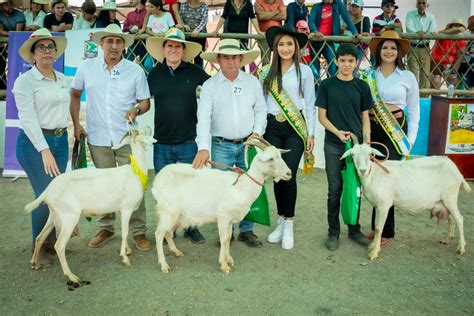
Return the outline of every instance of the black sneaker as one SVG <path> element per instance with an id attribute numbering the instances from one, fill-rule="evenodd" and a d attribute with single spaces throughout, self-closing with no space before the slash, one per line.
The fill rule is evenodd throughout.
<path id="1" fill-rule="evenodd" d="M 240 233 L 238 237 L 238 240 L 246 243 L 247 246 L 257 248 L 262 246 L 263 244 L 258 238 L 252 231 L 248 231 L 246 232 Z"/>
<path id="2" fill-rule="evenodd" d="M 190 239 L 191 242 L 199 244 L 205 242 L 205 238 L 204 237 L 200 232 L 197 227 L 192 227 L 184 230 L 184 237 Z"/>
<path id="3" fill-rule="evenodd" d="M 360 245 L 364 246 L 368 246 L 371 242 L 366 236 L 359 231 L 352 231 L 354 232 L 349 232 L 348 237 L 353 240 Z"/>
<path id="4" fill-rule="evenodd" d="M 328 250 L 333 251 L 337 250 L 338 246 L 338 236 L 336 235 L 328 235 L 328 237 L 325 243 L 325 247 L 326 246 Z"/>

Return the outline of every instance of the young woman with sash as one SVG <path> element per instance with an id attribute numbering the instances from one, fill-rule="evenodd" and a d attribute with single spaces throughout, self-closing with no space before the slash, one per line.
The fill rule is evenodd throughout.
<path id="1" fill-rule="evenodd" d="M 301 63 L 300 48 L 305 46 L 308 40 L 307 36 L 303 33 L 297 33 L 292 26 L 286 25 L 282 27 L 276 26 L 268 29 L 266 33 L 266 39 L 273 52 L 272 62 L 259 70 L 258 75 L 262 83 L 268 109 L 267 124 L 264 136 L 267 141 L 278 148 L 290 150 L 282 156 L 284 160 L 292 172 L 292 179 L 288 181 L 281 181 L 273 185 L 279 218 L 276 229 L 268 236 L 268 241 L 272 243 L 282 242 L 282 249 L 293 249 L 293 222 L 297 193 L 296 175 L 303 152 L 305 152 L 305 163 L 312 166 L 314 160 L 311 153 L 314 145 L 315 101 L 315 92 L 314 79 L 311 69 L 306 65 Z M 306 120 L 301 113 L 304 109 Z"/>
<path id="2" fill-rule="evenodd" d="M 385 31 L 379 36 L 373 37 L 369 43 L 371 55 L 375 57 L 375 67 L 366 70 L 361 77 L 369 84 L 374 102 L 374 107 L 371 116 L 371 141 L 384 143 L 389 149 L 390 160 L 399 160 L 408 156 L 416 139 L 420 115 L 419 100 L 419 90 L 416 78 L 411 72 L 405 69 L 403 58 L 408 52 L 410 45 L 409 40 L 401 39 L 396 31 Z M 382 234 L 381 246 L 387 245 L 395 235 L 394 207 L 392 206 L 387 217 Z M 374 227 L 376 212 L 374 207 L 372 218 L 372 231 Z M 373 231 L 368 237 L 373 237 Z M 377 148 L 383 152 L 383 148 Z"/>

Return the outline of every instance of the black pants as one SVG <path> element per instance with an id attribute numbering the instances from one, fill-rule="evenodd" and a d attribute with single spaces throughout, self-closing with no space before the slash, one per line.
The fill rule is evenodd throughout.
<path id="1" fill-rule="evenodd" d="M 386 133 L 381 126 L 381 125 L 371 120 L 371 141 L 378 142 L 382 143 L 388 147 L 390 156 L 388 160 L 399 160 L 403 157 L 398 154 L 392 142 L 389 138 Z M 395 235 L 395 226 L 394 207 L 392 206 L 389 211 L 382 233 L 382 237 L 387 238 L 393 238 Z M 403 114 L 403 116 L 397 119 L 397 120 L 404 131 L 407 132 L 407 126 L 403 112 L 397 112 Z M 373 208 L 372 217 L 372 229 L 375 229 L 375 222 L 376 210 L 377 209 Z M 372 145 L 373 147 L 377 149 L 383 153 L 385 153 L 385 149 L 380 146 Z"/>
<path id="2" fill-rule="evenodd" d="M 267 125 L 264 137 L 266 140 L 274 146 L 281 149 L 290 149 L 291 151 L 282 155 L 283 159 L 292 172 L 292 178 L 286 182 L 282 180 L 274 184 L 274 191 L 277 207 L 278 215 L 286 217 L 293 217 L 295 213 L 295 207 L 297 195 L 297 186 L 296 179 L 298 168 L 304 149 L 304 144 L 300 136 L 298 135 L 287 121 L 283 122 L 276 121 L 275 116 L 268 113 L 267 120 Z"/>
<path id="3" fill-rule="evenodd" d="M 324 149 L 326 168 L 325 168 L 327 176 L 328 186 L 328 193 L 327 206 L 328 212 L 327 216 L 328 224 L 328 235 L 340 235 L 340 225 L 339 216 L 343 182 L 342 179 L 341 172 L 345 167 L 345 160 L 340 160 L 345 150 L 345 144 L 341 142 L 341 144 L 336 144 L 325 142 Z M 356 225 L 348 225 L 349 233 L 360 231 L 359 218 L 361 213 L 359 212 L 357 219 Z"/>
<path id="4" fill-rule="evenodd" d="M 186 40 L 200 44 L 202 48 L 202 51 L 205 51 L 206 47 L 206 38 L 202 38 L 190 37 Z M 204 66 L 203 59 L 201 58 L 199 54 L 194 58 L 194 63 L 202 68 L 204 68 Z"/>

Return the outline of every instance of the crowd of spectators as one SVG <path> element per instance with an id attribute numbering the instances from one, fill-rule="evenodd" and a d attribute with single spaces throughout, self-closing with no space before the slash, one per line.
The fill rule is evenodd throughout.
<path id="1" fill-rule="evenodd" d="M 303 29 L 313 41 L 305 49 L 304 55 L 308 63 L 314 64 L 314 72 L 317 77 L 325 70 L 326 76 L 333 76 L 338 69 L 333 60 L 337 43 L 323 41 L 324 36 L 337 35 L 355 36 L 357 38 L 364 36 L 376 36 L 387 30 L 419 34 L 432 33 L 457 34 L 470 33 L 474 20 L 470 19 L 468 25 L 461 19 L 455 18 L 444 28 L 438 30 L 434 15 L 429 12 L 429 0 L 413 0 L 414 10 L 407 12 L 405 29 L 396 13 L 398 7 L 395 0 L 381 0 L 381 13 L 372 20 L 364 14 L 364 0 L 347 0 L 345 5 L 342 0 L 323 0 L 308 7 L 304 0 L 296 0 L 285 7 L 283 0 L 256 0 L 253 6 L 251 0 L 227 0 L 217 25 L 210 33 L 216 35 L 223 28 L 224 33 L 249 33 L 251 23 L 256 34 L 264 34 L 269 27 L 288 24 L 298 29 L 297 25 L 307 25 L 309 29 Z M 201 33 L 207 33 L 208 7 L 203 0 L 189 0 L 183 4 L 175 0 L 131 0 L 135 9 L 127 14 L 122 26 L 117 18 L 117 7 L 115 2 L 105 2 L 102 8 L 98 9 L 93 1 L 88 0 L 84 2 L 75 17 L 67 9 L 67 0 L 31 0 L 29 6 L 24 12 L 14 7 L 11 0 L 0 0 L 0 36 L 6 37 L 10 31 L 33 31 L 43 27 L 51 31 L 59 32 L 107 27 L 111 22 L 123 27 L 123 31 L 138 36 L 143 33 L 154 35 L 163 33 L 174 26 L 192 34 L 188 38 L 206 48 L 206 38 L 197 36 Z M 439 88 L 442 83 L 462 83 L 469 89 L 468 77 L 470 72 L 471 56 L 471 44 L 461 40 L 440 40 L 434 41 L 419 39 L 411 41 L 411 48 L 407 58 L 407 66 L 415 75 L 421 88 Z M 268 64 L 270 59 L 270 49 L 266 41 L 257 41 L 262 52 L 261 58 L 262 65 Z M 138 56 L 145 62 L 146 52 L 142 44 L 137 42 L 129 59 Z M 358 47 L 359 61 L 371 60 L 366 44 L 360 43 Z M 249 39 L 241 39 L 241 45 L 245 47 L 249 45 Z M 195 63 L 203 68 L 203 60 L 197 57 Z M 0 62 L 0 72 L 5 69 L 5 60 Z M 4 51 L 2 60 L 7 58 Z"/>

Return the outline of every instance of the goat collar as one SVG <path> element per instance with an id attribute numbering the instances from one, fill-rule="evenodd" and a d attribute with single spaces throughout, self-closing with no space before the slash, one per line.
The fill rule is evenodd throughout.
<path id="1" fill-rule="evenodd" d="M 237 183 L 240 178 L 242 174 L 244 174 L 248 177 L 254 182 L 260 186 L 263 187 L 263 183 L 262 183 L 257 180 L 252 176 L 242 169 L 238 167 L 235 167 L 221 163 L 215 162 L 211 160 L 208 160 L 207 163 L 214 167 L 222 167 L 230 170 L 233 172 L 238 173 L 238 177 L 236 179 L 233 184 L 234 185 Z"/>
<path id="2" fill-rule="evenodd" d="M 148 179 L 147 174 L 142 171 L 139 167 L 133 155 L 130 155 L 130 158 L 131 166 L 134 172 L 138 177 L 142 185 L 143 190 L 146 191 L 147 185 L 147 181 Z"/>

